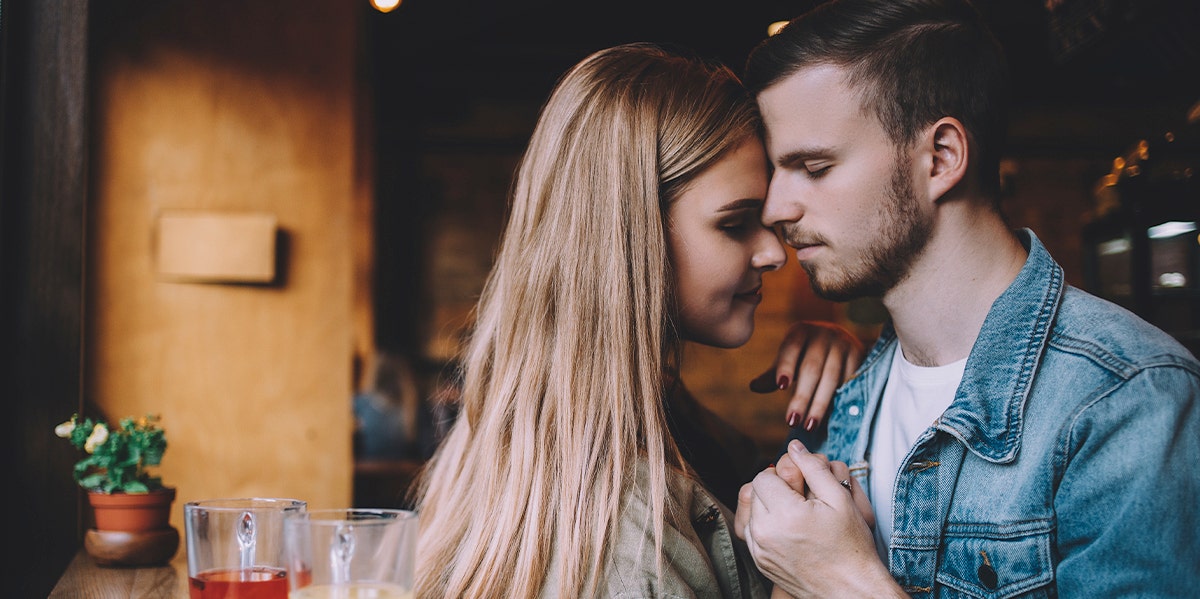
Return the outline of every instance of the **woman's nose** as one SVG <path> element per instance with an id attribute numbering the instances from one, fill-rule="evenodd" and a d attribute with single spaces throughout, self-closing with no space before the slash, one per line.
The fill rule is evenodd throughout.
<path id="1" fill-rule="evenodd" d="M 777 270 L 786 263 L 787 255 L 776 231 L 772 228 L 763 227 L 757 234 L 757 245 L 755 253 L 752 259 L 752 265 L 757 269 L 767 271 Z"/>

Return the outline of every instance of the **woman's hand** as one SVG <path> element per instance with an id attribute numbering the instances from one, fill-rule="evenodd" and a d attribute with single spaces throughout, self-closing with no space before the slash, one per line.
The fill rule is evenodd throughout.
<path id="1" fill-rule="evenodd" d="M 787 406 L 786 421 L 790 427 L 800 426 L 811 432 L 824 420 L 836 389 L 853 376 L 864 357 L 865 349 L 861 341 L 845 328 L 830 322 L 801 321 L 792 325 L 781 344 L 775 363 L 772 367 L 751 381 L 750 389 L 759 393 L 767 393 L 779 390 L 790 390 L 791 398 Z"/>

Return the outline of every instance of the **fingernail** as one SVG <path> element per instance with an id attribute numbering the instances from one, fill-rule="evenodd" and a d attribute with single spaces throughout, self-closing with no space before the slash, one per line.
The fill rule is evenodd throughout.
<path id="1" fill-rule="evenodd" d="M 777 383 L 780 390 L 786 389 L 791 381 L 787 375 L 781 375 L 779 378 Z"/>
<path id="2" fill-rule="evenodd" d="M 803 454 L 806 450 L 803 444 L 798 440 L 793 439 L 788 445 L 788 449 L 789 453 Z"/>
<path id="3" fill-rule="evenodd" d="M 769 464 L 768 468 L 775 468 L 776 466 L 777 465 L 773 462 Z"/>
<path id="4" fill-rule="evenodd" d="M 789 427 L 794 427 L 796 423 L 798 416 L 795 412 L 789 412 L 787 416 L 787 423 Z"/>
<path id="5" fill-rule="evenodd" d="M 810 417 L 805 423 L 804 427 L 806 431 L 810 432 L 814 430 L 816 426 L 818 421 L 815 417 Z"/>

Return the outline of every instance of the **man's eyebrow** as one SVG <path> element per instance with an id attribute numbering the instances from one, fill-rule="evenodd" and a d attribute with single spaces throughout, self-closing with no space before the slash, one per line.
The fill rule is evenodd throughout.
<path id="1" fill-rule="evenodd" d="M 791 166 L 809 159 L 829 157 L 834 154 L 834 148 L 827 146 L 814 146 L 794 149 L 782 155 L 775 160 L 775 164 L 786 167 Z"/>
<path id="2" fill-rule="evenodd" d="M 717 212 L 728 212 L 751 209 L 754 210 L 760 209 L 764 203 L 764 200 L 759 198 L 743 198 L 731 202 L 720 207 Z"/>

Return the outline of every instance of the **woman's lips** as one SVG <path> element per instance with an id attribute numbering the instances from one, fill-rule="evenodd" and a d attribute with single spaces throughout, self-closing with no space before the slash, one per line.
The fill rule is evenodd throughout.
<path id="1" fill-rule="evenodd" d="M 735 297 L 740 300 L 754 304 L 759 304 L 762 300 L 761 284 L 751 290 L 736 294 Z"/>

